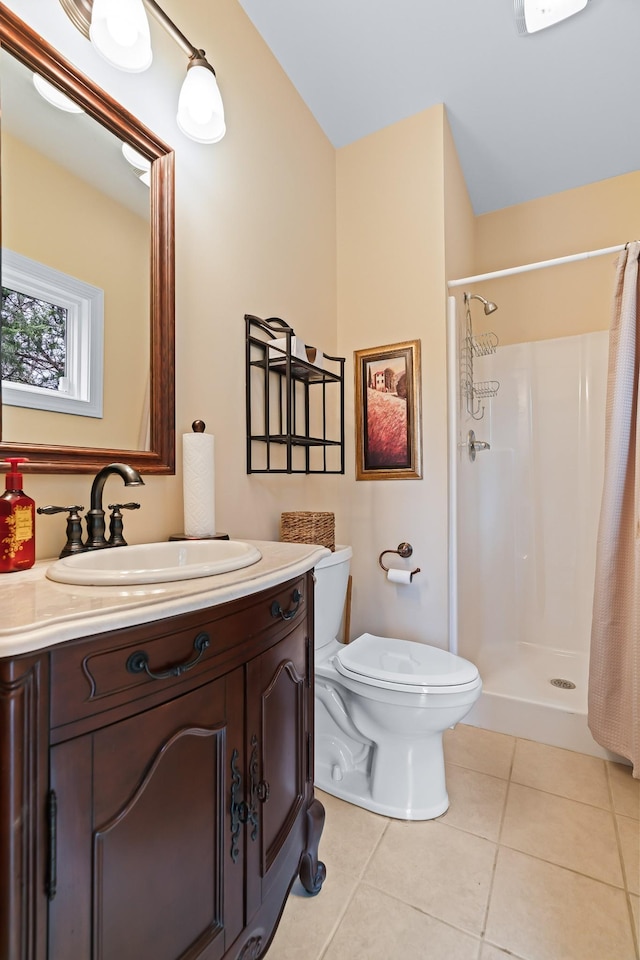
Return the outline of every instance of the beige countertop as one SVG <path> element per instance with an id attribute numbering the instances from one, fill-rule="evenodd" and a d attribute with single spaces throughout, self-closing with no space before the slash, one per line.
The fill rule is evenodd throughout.
<path id="1" fill-rule="evenodd" d="M 326 548 L 305 544 L 264 541 L 246 541 L 256 546 L 262 555 L 261 560 L 243 569 L 210 577 L 154 584 L 129 586 L 76 586 L 51 581 L 46 576 L 46 569 L 54 560 L 39 561 L 30 570 L 0 575 L 0 657 L 8 657 L 43 649 L 67 640 L 157 620 L 209 607 L 253 594 L 305 573 L 329 552 Z"/>

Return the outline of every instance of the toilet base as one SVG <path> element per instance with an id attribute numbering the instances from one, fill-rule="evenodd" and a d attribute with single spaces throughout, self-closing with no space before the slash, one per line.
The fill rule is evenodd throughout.
<path id="1" fill-rule="evenodd" d="M 443 815 L 449 807 L 442 740 L 445 728 L 456 724 L 468 713 L 481 691 L 480 677 L 472 684 L 436 686 L 436 691 L 421 688 L 399 689 L 400 685 L 366 682 L 338 673 L 335 662 L 341 646 L 335 641 L 317 651 L 315 673 L 315 784 L 327 793 L 381 815 L 404 820 L 429 820 Z"/>
<path id="2" fill-rule="evenodd" d="M 370 778 L 363 772 L 356 770 L 348 770 L 343 773 L 341 780 L 334 780 L 329 769 L 323 769 L 322 765 L 316 764 L 315 786 L 326 793 L 375 813 L 396 819 L 411 820 L 426 820 L 438 817 L 445 813 L 449 806 L 449 799 L 446 791 L 439 801 L 426 808 L 414 808 L 408 809 L 374 801 L 372 797 L 369 784 Z"/>

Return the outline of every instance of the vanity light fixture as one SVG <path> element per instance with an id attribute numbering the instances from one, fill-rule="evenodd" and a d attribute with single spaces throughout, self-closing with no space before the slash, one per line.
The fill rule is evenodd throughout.
<path id="1" fill-rule="evenodd" d="M 204 50 L 194 47 L 165 13 L 155 0 L 60 0 L 60 4 L 73 23 L 92 43 L 100 55 L 114 66 L 130 72 L 139 72 L 148 68 L 152 61 L 149 26 L 145 7 L 188 56 L 187 73 L 179 95 L 177 117 L 178 128 L 189 138 L 201 143 L 215 143 L 222 139 L 226 131 L 223 105 L 214 70 L 206 58 Z"/>
<path id="2" fill-rule="evenodd" d="M 152 61 L 152 53 L 149 24 L 142 0 L 93 0 L 89 33 L 90 39 L 97 52 L 108 62 L 119 69 L 130 72 L 142 72 L 150 66 Z"/>
<path id="3" fill-rule="evenodd" d="M 530 34 L 556 24 L 583 10 L 590 0 L 514 0 L 514 9 L 517 29 L 519 34 L 524 35 Z"/>
<path id="4" fill-rule="evenodd" d="M 199 50 L 190 56 L 186 76 L 181 89 L 178 103 L 177 124 L 185 135 L 196 141 L 206 143 L 215 143 L 222 139 L 226 131 L 222 98 L 217 84 L 215 72 L 206 59 L 203 50 Z"/>
<path id="5" fill-rule="evenodd" d="M 83 108 L 38 73 L 33 73 L 33 82 L 36 90 L 48 103 L 61 110 L 70 113 L 84 113 Z"/>

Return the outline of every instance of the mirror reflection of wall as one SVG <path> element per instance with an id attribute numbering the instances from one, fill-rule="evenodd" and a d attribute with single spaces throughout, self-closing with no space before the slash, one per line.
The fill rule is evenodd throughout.
<path id="1" fill-rule="evenodd" d="M 148 450 L 148 385 L 150 362 L 150 200 L 148 187 L 140 178 L 140 172 L 123 157 L 121 141 L 86 114 L 63 112 L 45 101 L 34 88 L 32 72 L 3 50 L 0 55 L 2 102 L 2 247 L 104 292 L 104 377 L 102 417 L 61 413 L 4 403 L 3 410 L 3 441 Z"/>

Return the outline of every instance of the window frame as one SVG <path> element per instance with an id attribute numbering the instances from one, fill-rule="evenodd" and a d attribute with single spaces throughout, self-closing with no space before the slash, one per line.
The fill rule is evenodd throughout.
<path id="1" fill-rule="evenodd" d="M 56 390 L 2 380 L 2 404 L 60 413 L 98 418 L 103 417 L 104 317 L 104 293 L 102 289 L 10 250 L 2 247 L 2 286 L 37 299 L 63 307 L 67 312 L 66 344 L 67 348 L 67 374 L 65 378 L 67 390 Z"/>

